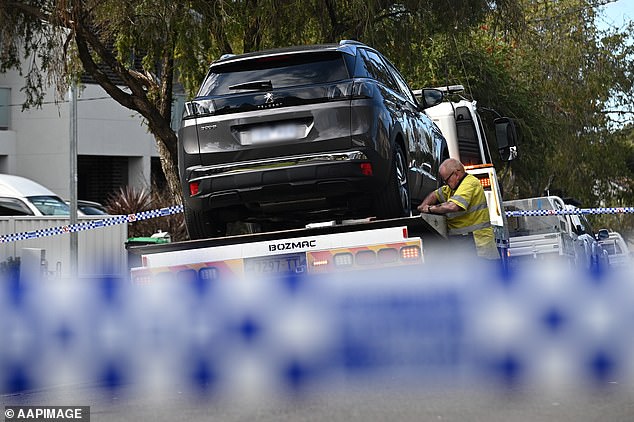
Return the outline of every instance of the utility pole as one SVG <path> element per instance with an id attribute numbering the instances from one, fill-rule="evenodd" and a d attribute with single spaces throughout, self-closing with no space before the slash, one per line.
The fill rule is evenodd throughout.
<path id="1" fill-rule="evenodd" d="M 70 86 L 70 178 L 70 224 L 73 228 L 78 222 L 77 213 L 77 122 L 77 84 L 73 81 Z M 78 274 L 78 231 L 70 231 L 70 274 L 71 280 L 76 281 Z"/>

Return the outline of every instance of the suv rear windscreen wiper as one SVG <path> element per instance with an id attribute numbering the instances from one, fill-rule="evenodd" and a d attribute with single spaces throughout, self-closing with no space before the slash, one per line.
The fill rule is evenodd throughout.
<path id="1" fill-rule="evenodd" d="M 259 81 L 253 81 L 241 83 L 229 86 L 229 89 L 233 90 L 244 89 L 261 90 L 268 89 L 272 89 L 272 84 L 270 80 L 263 80 Z"/>

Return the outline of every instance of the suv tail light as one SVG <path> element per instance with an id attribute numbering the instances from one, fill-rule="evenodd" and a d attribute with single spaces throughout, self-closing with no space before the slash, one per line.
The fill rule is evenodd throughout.
<path id="1" fill-rule="evenodd" d="M 187 103 L 186 101 L 183 114 L 183 119 L 201 115 L 213 115 L 215 111 L 213 100 L 194 100 Z"/>
<path id="2" fill-rule="evenodd" d="M 330 100 L 349 99 L 352 94 L 353 84 L 349 82 L 345 82 L 347 83 L 342 83 L 333 85 L 328 87 L 327 94 L 327 98 Z"/>
<path id="3" fill-rule="evenodd" d="M 372 164 L 370 163 L 360 163 L 360 167 L 362 175 L 367 176 L 372 176 L 373 174 Z"/>
<path id="4" fill-rule="evenodd" d="M 373 85 L 367 82 L 361 81 L 354 82 L 352 95 L 354 99 L 368 98 L 372 98 L 374 89 Z"/>
<path id="5" fill-rule="evenodd" d="M 189 187 L 190 195 L 193 196 L 197 195 L 199 191 L 199 182 L 197 181 L 193 181 L 195 182 L 190 182 Z"/>

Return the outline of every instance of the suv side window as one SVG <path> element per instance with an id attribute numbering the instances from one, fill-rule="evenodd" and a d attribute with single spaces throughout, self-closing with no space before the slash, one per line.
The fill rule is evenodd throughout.
<path id="1" fill-rule="evenodd" d="M 409 87 L 398 71 L 391 63 L 386 61 L 388 66 L 391 71 L 393 76 L 397 83 L 400 91 L 412 104 L 416 105 L 417 103 Z"/>
<path id="2" fill-rule="evenodd" d="M 364 49 L 359 49 L 361 60 L 357 60 L 357 66 L 362 66 L 364 72 L 354 72 L 357 73 L 366 74 L 370 77 L 378 81 L 396 92 L 400 92 L 398 85 L 392 76 L 387 66 L 380 56 L 374 52 Z"/>

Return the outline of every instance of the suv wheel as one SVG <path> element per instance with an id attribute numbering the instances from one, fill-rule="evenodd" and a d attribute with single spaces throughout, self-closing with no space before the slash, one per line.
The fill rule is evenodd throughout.
<path id="1" fill-rule="evenodd" d="M 380 192 L 376 199 L 376 213 L 378 218 L 389 218 L 406 217 L 411 215 L 411 203 L 409 187 L 407 179 L 407 166 L 405 156 L 400 145 L 395 144 L 388 182 L 382 192 Z"/>
<path id="2" fill-rule="evenodd" d="M 216 224 L 212 222 L 209 213 L 193 211 L 186 205 L 184 205 L 184 213 L 185 221 L 190 240 L 193 240 L 211 238 L 223 236 L 225 235 L 225 224 Z"/>

